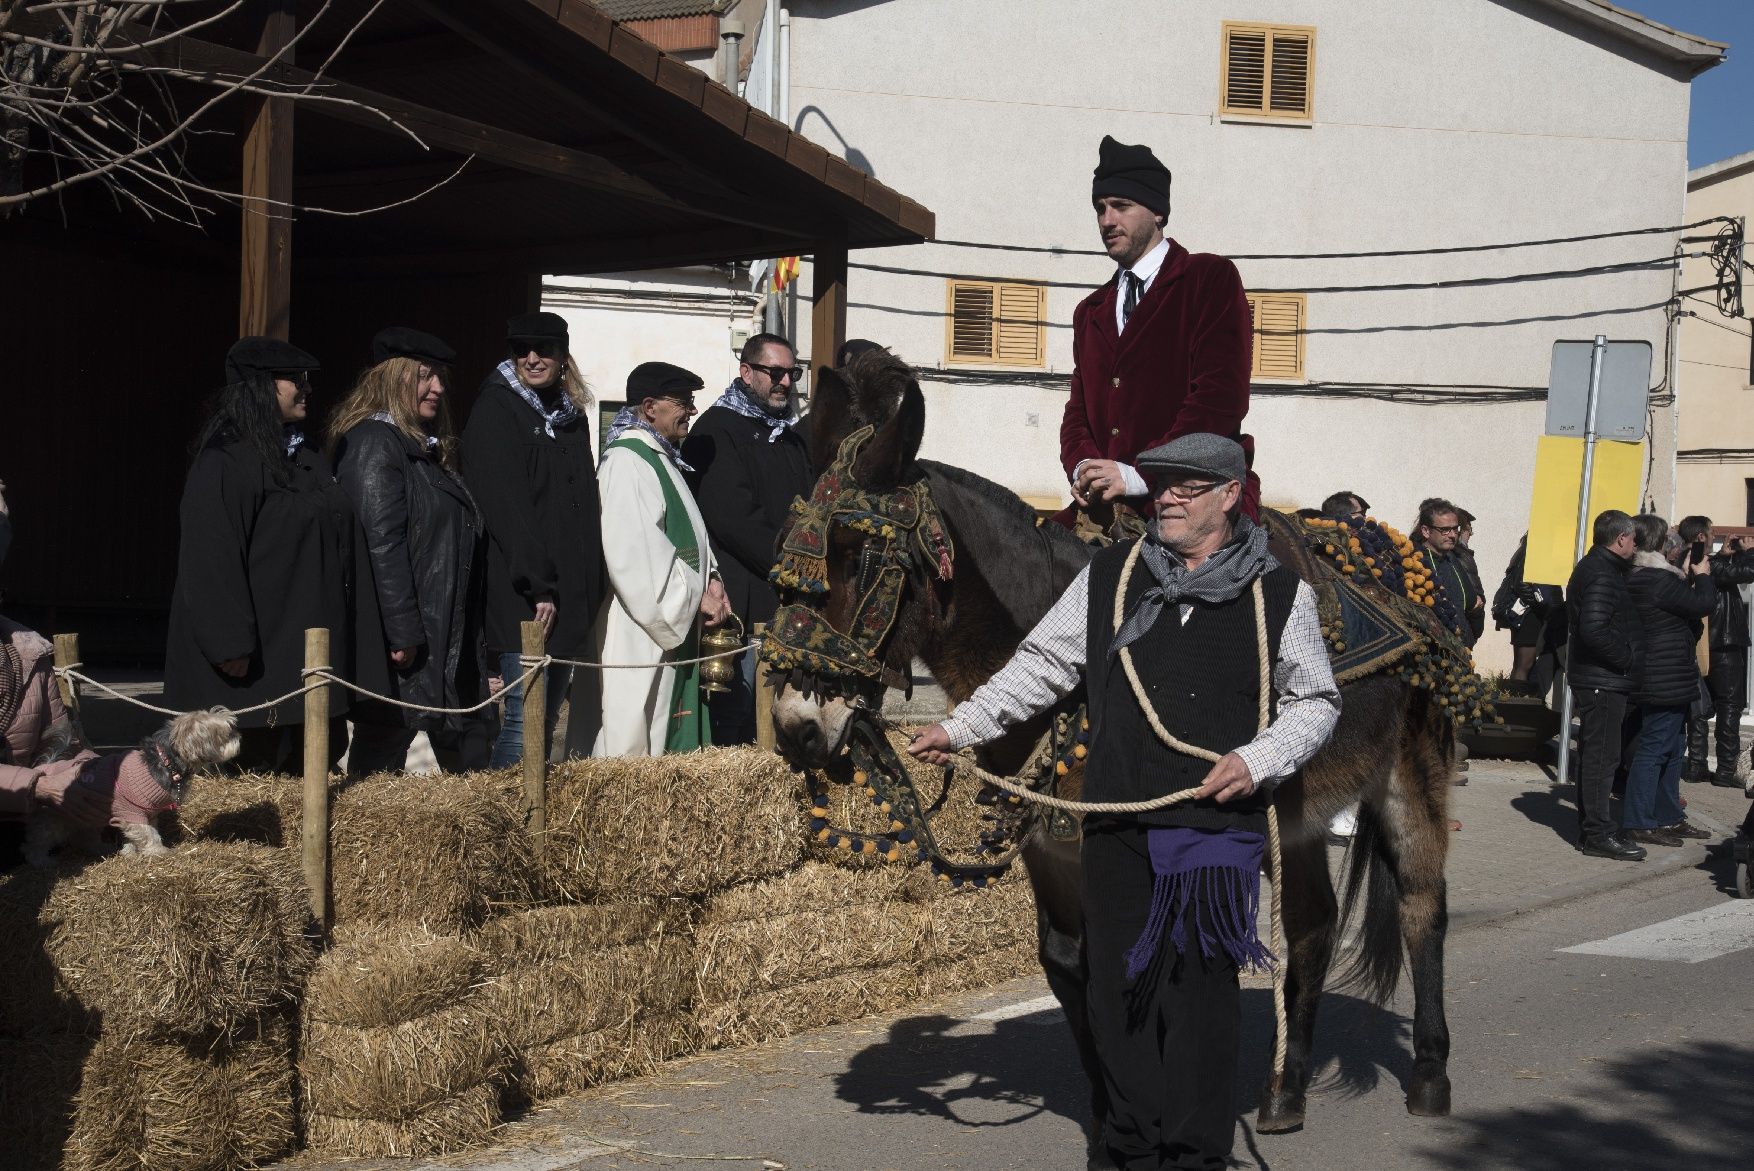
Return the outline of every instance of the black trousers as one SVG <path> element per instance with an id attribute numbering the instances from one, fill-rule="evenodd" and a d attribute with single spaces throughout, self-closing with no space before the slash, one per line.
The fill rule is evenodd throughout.
<path id="1" fill-rule="evenodd" d="M 1586 839 L 1615 832 L 1619 828 L 1610 815 L 1610 795 L 1623 750 L 1622 730 L 1628 706 L 1627 694 L 1594 689 L 1577 689 L 1574 693 L 1576 711 L 1580 722 L 1578 799 L 1581 836 Z"/>
<path id="2" fill-rule="evenodd" d="M 1234 1142 L 1239 1023 L 1239 973 L 1226 956 L 1205 961 L 1196 947 L 1179 956 L 1165 937 L 1151 966 L 1137 981 L 1126 980 L 1124 955 L 1138 939 L 1147 918 L 1154 880 L 1143 826 L 1114 827 L 1087 826 L 1083 842 L 1084 914 L 1089 973 L 1088 1014 L 1110 1104 L 1108 1118 L 1097 1121 L 1112 1159 L 1122 1171 L 1225 1168 Z"/>
<path id="3" fill-rule="evenodd" d="M 304 750 L 304 726 L 302 722 L 269 728 L 240 729 L 240 752 L 230 766 L 234 771 L 299 776 L 303 774 Z M 329 755 L 328 766 L 332 771 L 348 747 L 347 723 L 344 717 L 334 717 L 329 722 Z"/>
<path id="4" fill-rule="evenodd" d="M 366 776 L 380 772 L 401 772 L 417 730 L 405 726 L 357 721 L 354 726 L 348 761 L 351 776 Z M 450 774 L 487 769 L 495 730 L 489 720 L 467 719 L 460 730 L 448 729 L 428 732 L 428 740 L 441 770 Z"/>

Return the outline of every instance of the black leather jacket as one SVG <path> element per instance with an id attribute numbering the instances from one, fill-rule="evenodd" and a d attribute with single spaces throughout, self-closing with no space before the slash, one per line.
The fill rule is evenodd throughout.
<path id="1" fill-rule="evenodd" d="M 430 451 L 389 423 L 367 420 L 350 429 L 335 445 L 336 477 L 353 502 L 368 544 L 371 587 L 359 590 L 358 605 L 377 605 L 386 644 L 383 650 L 422 647 L 410 666 L 392 670 L 392 695 L 405 701 L 438 707 L 458 707 L 477 702 L 484 677 L 481 626 L 481 551 L 483 527 L 476 504 L 460 479 L 445 469 Z M 395 709 L 398 722 L 430 730 L 446 726 L 445 718 Z"/>
<path id="2" fill-rule="evenodd" d="M 1754 583 L 1754 548 L 1737 553 L 1716 555 L 1711 560 L 1711 579 L 1718 588 L 1717 602 L 1711 616 L 1709 628 L 1709 648 L 1715 651 L 1750 647 L 1748 606 L 1739 588 L 1743 584 Z"/>
<path id="3" fill-rule="evenodd" d="M 1568 678 L 1570 687 L 1631 694 L 1642 667 L 1644 648 L 1643 629 L 1627 584 L 1632 564 L 1601 546 L 1593 546 L 1574 570 L 1565 591 L 1569 633 Z"/>
<path id="4" fill-rule="evenodd" d="M 1659 554 L 1639 553 L 1627 582 L 1643 628 L 1645 656 L 1633 697 L 1638 704 L 1662 707 L 1688 707 L 1698 699 L 1700 676 L 1697 647 L 1703 624 L 1716 599 L 1716 589 L 1709 575 L 1686 577 L 1676 573 Z"/>

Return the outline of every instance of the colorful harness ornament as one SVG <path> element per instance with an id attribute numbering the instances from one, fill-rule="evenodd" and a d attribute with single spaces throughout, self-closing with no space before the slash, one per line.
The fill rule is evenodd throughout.
<path id="1" fill-rule="evenodd" d="M 929 568 L 941 582 L 952 578 L 954 549 L 925 483 L 920 481 L 882 492 L 867 491 L 851 476 L 854 461 L 875 430 L 869 425 L 852 433 L 840 444 L 835 461 L 819 478 L 808 501 L 796 500 L 769 580 L 782 590 L 819 599 L 829 592 L 827 562 L 832 528 L 838 525 L 864 534 L 855 583 L 857 597 L 848 630 L 838 630 L 810 602 L 786 604 L 777 611 L 762 644 L 760 656 L 774 672 L 804 689 L 856 696 L 885 685 L 907 690 L 911 680 L 882 662 L 881 651 L 898 615 L 907 580 L 916 569 Z"/>

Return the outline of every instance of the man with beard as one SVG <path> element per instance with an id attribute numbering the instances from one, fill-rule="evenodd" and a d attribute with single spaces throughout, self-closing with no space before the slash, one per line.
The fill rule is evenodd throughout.
<path id="1" fill-rule="evenodd" d="M 695 468 L 689 478 L 733 612 L 747 632 L 771 618 L 779 603 L 767 577 L 774 564 L 776 539 L 794 498 L 809 495 L 813 481 L 803 438 L 794 432 L 798 417 L 797 384 L 802 373 L 790 343 L 778 335 L 763 333 L 752 336 L 742 348 L 738 377 L 695 422 L 681 448 L 684 460 Z M 755 650 L 753 645 L 741 659 L 730 690 L 710 699 L 713 739 L 717 745 L 751 743 L 755 738 L 754 688 Z"/>
<path id="2" fill-rule="evenodd" d="M 1085 816 L 1081 856 L 1089 1021 L 1110 1106 L 1098 1133 L 1113 1168 L 1222 1168 L 1233 1145 L 1239 1016 L 1238 968 L 1269 961 L 1251 909 L 1263 855 L 1268 790 L 1303 767 L 1326 742 L 1338 718 L 1340 698 L 1322 637 L 1313 590 L 1267 551 L 1267 533 L 1240 511 L 1246 467 L 1242 446 L 1223 436 L 1195 433 L 1141 454 L 1136 465 L 1152 487 L 1155 516 L 1147 536 L 1100 550 L 1004 666 L 945 720 L 918 733 L 908 751 L 932 764 L 946 764 L 950 751 L 991 741 L 1055 704 L 1085 681 L 1091 730 L 1082 799 L 1097 803 L 1138 803 L 1192 789 L 1196 797 L 1146 813 Z"/>
<path id="3" fill-rule="evenodd" d="M 1252 359 L 1252 319 L 1240 276 L 1233 262 L 1216 255 L 1192 253 L 1162 233 L 1169 213 L 1170 172 L 1146 146 L 1121 144 L 1105 136 L 1093 178 L 1092 199 L 1104 248 L 1118 267 L 1114 278 L 1084 299 L 1073 313 L 1074 370 L 1061 428 L 1061 457 L 1077 507 L 1124 501 L 1142 516 L 1151 513 L 1146 482 L 1128 461 L 1137 453 L 1190 433 L 1214 433 L 1237 440 L 1252 461 L 1253 441 L 1240 430 L 1248 410 Z M 1242 508 L 1258 518 L 1259 482 L 1251 471 L 1244 482 Z M 1070 526 L 1075 518 L 1070 509 L 1059 518 Z"/>

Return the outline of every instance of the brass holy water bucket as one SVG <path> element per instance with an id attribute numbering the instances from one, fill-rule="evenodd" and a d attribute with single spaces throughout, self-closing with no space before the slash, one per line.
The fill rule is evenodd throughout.
<path id="1" fill-rule="evenodd" d="M 742 648 L 745 642 L 744 629 L 740 620 L 733 613 L 725 624 L 703 632 L 699 642 L 700 655 L 706 659 L 700 665 L 700 689 L 709 696 L 728 692 L 739 671 L 738 657 L 728 653 Z M 716 654 L 724 657 L 705 658 Z"/>

